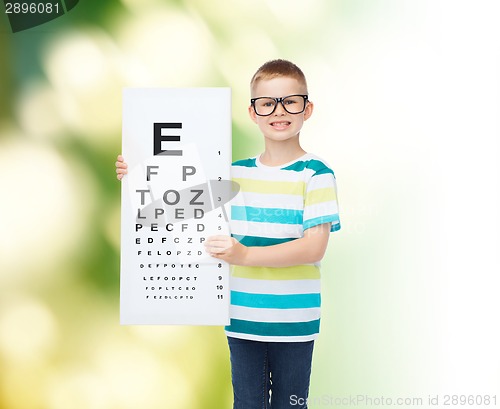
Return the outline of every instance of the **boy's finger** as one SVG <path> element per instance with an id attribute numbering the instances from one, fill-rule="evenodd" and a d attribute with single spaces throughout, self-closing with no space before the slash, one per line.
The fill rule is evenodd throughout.
<path id="1" fill-rule="evenodd" d="M 226 239 L 214 239 L 206 242 L 205 241 L 205 246 L 209 247 L 226 248 L 227 248 L 231 246 L 231 241 Z"/>
<path id="2" fill-rule="evenodd" d="M 218 242 L 219 241 L 216 241 L 212 242 L 205 244 L 205 248 L 211 250 L 215 250 L 224 249 L 224 243 Z"/>
<path id="3" fill-rule="evenodd" d="M 225 251 L 231 247 L 227 241 L 212 241 L 214 242 L 207 243 L 206 242 L 205 247 L 208 252 L 214 251 L 217 252 L 221 252 Z"/>
<path id="4" fill-rule="evenodd" d="M 208 242 L 214 240 L 225 240 L 230 239 L 230 236 L 222 235 L 215 235 L 213 236 L 209 236 L 206 241 Z"/>

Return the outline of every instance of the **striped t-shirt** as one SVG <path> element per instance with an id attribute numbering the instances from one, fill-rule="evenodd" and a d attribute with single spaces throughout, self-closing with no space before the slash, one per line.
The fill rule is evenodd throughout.
<path id="1" fill-rule="evenodd" d="M 331 223 L 331 231 L 340 230 L 335 177 L 333 171 L 317 156 L 307 153 L 293 162 L 277 167 L 270 167 L 262 164 L 257 157 L 238 161 L 232 164 L 232 179 L 240 185 L 240 190 L 231 207 L 231 231 L 233 236 L 246 246 L 267 246 L 286 242 L 302 237 L 304 230 L 325 223 Z M 230 325 L 226 326 L 226 335 L 233 337 L 261 341 L 284 342 L 301 342 L 315 339 L 319 331 L 320 321 L 320 263 L 285 267 L 254 267 L 232 266 L 230 284 L 231 288 Z"/>

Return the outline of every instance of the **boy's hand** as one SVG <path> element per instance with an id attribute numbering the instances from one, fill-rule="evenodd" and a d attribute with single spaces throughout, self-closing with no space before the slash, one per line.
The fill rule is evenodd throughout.
<path id="1" fill-rule="evenodd" d="M 244 265 L 248 248 L 240 243 L 235 239 L 229 236 L 219 235 L 208 237 L 205 243 L 205 249 L 211 256 L 222 260 L 228 262 L 229 264 Z"/>
<path id="2" fill-rule="evenodd" d="M 127 166 L 128 168 L 127 162 L 126 164 L 122 155 L 118 155 L 117 160 L 115 164 L 116 168 L 117 178 L 119 180 L 121 180 L 126 173 L 127 175 Z"/>

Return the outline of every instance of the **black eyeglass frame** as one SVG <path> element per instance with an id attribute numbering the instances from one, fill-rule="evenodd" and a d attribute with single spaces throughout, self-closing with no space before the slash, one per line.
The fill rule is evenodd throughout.
<path id="1" fill-rule="evenodd" d="M 304 112 L 307 106 L 308 99 L 308 95 L 304 94 L 293 94 L 286 96 L 277 98 L 271 97 L 262 97 L 252 98 L 250 101 L 256 115 L 261 116 L 268 116 L 272 115 L 275 111 L 278 105 L 280 102 L 282 106 L 286 112 L 293 115 L 298 114 Z M 301 96 L 304 100 L 304 108 L 299 112 L 289 112 L 283 102 L 286 98 L 292 97 L 296 97 L 297 96 Z M 270 99 L 274 100 L 276 104 L 275 105 L 272 111 L 268 114 L 259 114 L 256 109 L 255 104 L 255 102 L 260 99 Z"/>

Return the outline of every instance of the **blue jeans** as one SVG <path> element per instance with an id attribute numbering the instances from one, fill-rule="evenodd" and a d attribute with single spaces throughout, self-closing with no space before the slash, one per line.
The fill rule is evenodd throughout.
<path id="1" fill-rule="evenodd" d="M 309 388 L 314 341 L 300 342 L 261 342 L 228 337 L 234 398 L 234 409 L 307 409 L 307 399 Z"/>

